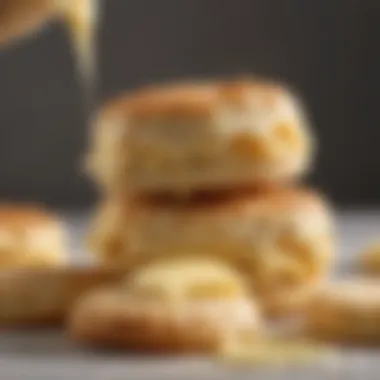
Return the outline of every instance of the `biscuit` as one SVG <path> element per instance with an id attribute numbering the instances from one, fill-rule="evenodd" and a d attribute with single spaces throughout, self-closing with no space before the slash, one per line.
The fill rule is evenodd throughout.
<path id="1" fill-rule="evenodd" d="M 322 287 L 312 298 L 306 312 L 306 324 L 308 333 L 315 338 L 332 341 L 341 342 L 367 344 L 380 343 L 380 281 L 375 279 L 363 279 L 344 280 Z"/>
<path id="2" fill-rule="evenodd" d="M 161 262 L 143 269 L 141 273 L 137 272 L 128 282 L 128 286 L 104 290 L 91 293 L 78 302 L 72 313 L 69 324 L 71 335 L 75 340 L 91 345 L 102 347 L 119 348 L 150 352 L 173 353 L 187 352 L 202 353 L 215 352 L 227 340 L 246 334 L 254 335 L 258 333 L 260 322 L 259 313 L 253 303 L 246 295 L 245 289 L 240 287 L 240 282 L 234 282 L 239 277 L 233 274 L 229 279 L 230 270 L 217 263 L 214 268 L 212 262 L 184 260 L 167 266 Z M 231 285 L 242 291 L 234 294 L 227 292 L 225 298 L 220 290 Z M 180 292 L 173 292 L 173 285 L 180 288 Z M 196 269 L 205 274 L 198 277 Z M 184 273 L 186 280 L 180 278 Z M 191 270 L 185 269 L 190 264 Z"/>
<path id="3" fill-rule="evenodd" d="M 45 25 L 47 21 L 53 17 L 55 13 L 55 1 L 51 0 L 0 0 L 0 46 L 11 42 L 39 29 Z"/>
<path id="4" fill-rule="evenodd" d="M 109 189 L 125 189 L 143 192 L 189 192 L 200 189 L 232 188 L 260 183 L 284 181 L 299 176 L 309 168 L 314 153 L 314 144 L 308 123 L 296 97 L 286 87 L 262 80 L 245 79 L 220 82 L 187 82 L 144 88 L 114 99 L 100 112 L 87 161 L 88 172 L 102 186 Z"/>
<path id="5" fill-rule="evenodd" d="M 22 269 L 0 271 L 0 328 L 31 327 L 54 325 L 63 323 L 72 305 L 83 293 L 99 286 L 104 286 L 121 280 L 125 274 L 120 272 L 103 268 L 88 268 L 64 267 L 66 268 Z"/>
<path id="6" fill-rule="evenodd" d="M 40 268 L 45 267 L 62 265 L 66 263 L 68 255 L 67 237 L 63 225 L 55 215 L 50 213 L 42 208 L 36 206 L 23 204 L 4 204 L 0 204 L 0 269 L 5 269 L 23 267 Z"/>
<path id="7" fill-rule="evenodd" d="M 272 294 L 277 294 L 280 301 L 282 295 L 323 279 L 331 267 L 333 258 L 334 244 L 332 223 L 328 206 L 319 195 L 307 190 L 285 189 L 277 189 L 254 192 L 240 192 L 201 199 L 175 203 L 146 199 L 127 202 L 123 205 L 115 201 L 107 203 L 97 216 L 90 232 L 90 249 L 102 264 L 130 269 L 155 259 L 165 256 L 177 257 L 185 255 L 216 257 L 232 264 L 247 276 L 254 290 L 259 294 L 272 299 Z"/>

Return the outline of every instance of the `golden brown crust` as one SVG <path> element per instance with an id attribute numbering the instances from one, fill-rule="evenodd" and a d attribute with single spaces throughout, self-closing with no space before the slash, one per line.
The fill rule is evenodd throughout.
<path id="1" fill-rule="evenodd" d="M 124 276 L 124 272 L 102 268 L 84 268 L 66 267 L 68 268 L 35 270 L 22 269 L 3 271 L 0 274 L 0 328 L 21 327 L 37 327 L 60 324 L 63 322 L 72 305 L 82 294 L 99 286 L 103 286 L 121 280 Z"/>
<path id="2" fill-rule="evenodd" d="M 122 117 L 128 117 L 133 120 L 138 121 L 160 118 L 187 119 L 209 119 L 211 115 L 218 107 L 228 105 L 246 107 L 249 100 L 253 96 L 260 96 L 261 101 L 267 106 L 272 107 L 278 97 L 289 96 L 286 89 L 279 84 L 260 79 L 246 78 L 242 79 L 238 78 L 224 81 L 189 81 L 150 86 L 120 96 L 106 104 L 101 113 L 102 118 Z"/>

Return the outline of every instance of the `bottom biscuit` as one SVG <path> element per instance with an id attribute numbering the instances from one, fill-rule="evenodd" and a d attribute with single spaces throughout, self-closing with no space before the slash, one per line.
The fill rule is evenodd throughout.
<path id="1" fill-rule="evenodd" d="M 237 272 L 217 261 L 204 258 L 179 258 L 177 259 L 167 259 L 145 266 L 128 278 L 126 284 L 113 289 L 107 289 L 87 295 L 75 307 L 70 320 L 70 331 L 74 338 L 85 343 L 107 347 L 116 347 L 137 350 L 160 352 L 206 352 L 215 351 L 225 340 L 236 339 L 241 335 L 256 334 L 260 324 L 259 314 L 254 304 L 250 299 L 243 280 Z"/>
<path id="2" fill-rule="evenodd" d="M 178 352 L 215 352 L 225 339 L 234 334 L 243 334 L 252 333 L 255 329 L 256 319 L 255 312 L 249 301 L 245 299 L 221 301 L 217 300 L 194 301 L 179 304 L 173 303 L 167 303 L 155 300 L 145 300 L 120 290 L 108 289 L 91 295 L 82 301 L 74 311 L 70 323 L 70 331 L 73 338 L 86 344 L 106 348 L 121 348 L 140 351 L 180 353 Z"/>

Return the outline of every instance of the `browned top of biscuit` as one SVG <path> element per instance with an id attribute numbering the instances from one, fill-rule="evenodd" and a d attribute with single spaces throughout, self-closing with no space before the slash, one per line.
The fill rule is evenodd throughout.
<path id="1" fill-rule="evenodd" d="M 225 104 L 238 107 L 245 107 L 252 96 L 258 96 L 262 102 L 270 107 L 274 106 L 276 99 L 287 94 L 286 88 L 278 84 L 260 79 L 245 78 L 236 80 L 214 81 L 189 81 L 146 87 L 120 96 L 110 101 L 101 112 L 102 117 L 128 117 L 133 120 L 143 122 L 150 119 L 168 118 L 172 119 L 181 118 L 208 118 L 217 107 Z"/>
<path id="2" fill-rule="evenodd" d="M 46 210 L 43 207 L 31 204 L 2 203 L 0 203 L 0 227 L 19 227 L 30 226 L 49 223 L 52 222 L 57 221 L 57 218 Z"/>

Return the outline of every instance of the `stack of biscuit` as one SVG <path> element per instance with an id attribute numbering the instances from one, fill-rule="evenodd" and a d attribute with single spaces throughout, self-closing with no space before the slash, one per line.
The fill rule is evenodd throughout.
<path id="1" fill-rule="evenodd" d="M 114 99 L 100 111 L 93 135 L 87 163 L 89 173 L 101 190 L 103 198 L 90 232 L 90 247 L 101 266 L 122 268 L 127 272 L 159 260 L 183 257 L 198 257 L 219 260 L 238 270 L 266 311 L 276 314 L 296 309 L 329 272 L 333 255 L 333 239 L 329 208 L 319 194 L 300 186 L 300 181 L 312 165 L 315 149 L 315 143 L 306 117 L 298 99 L 285 86 L 267 81 L 248 78 L 241 80 L 186 82 L 146 87 Z"/>

